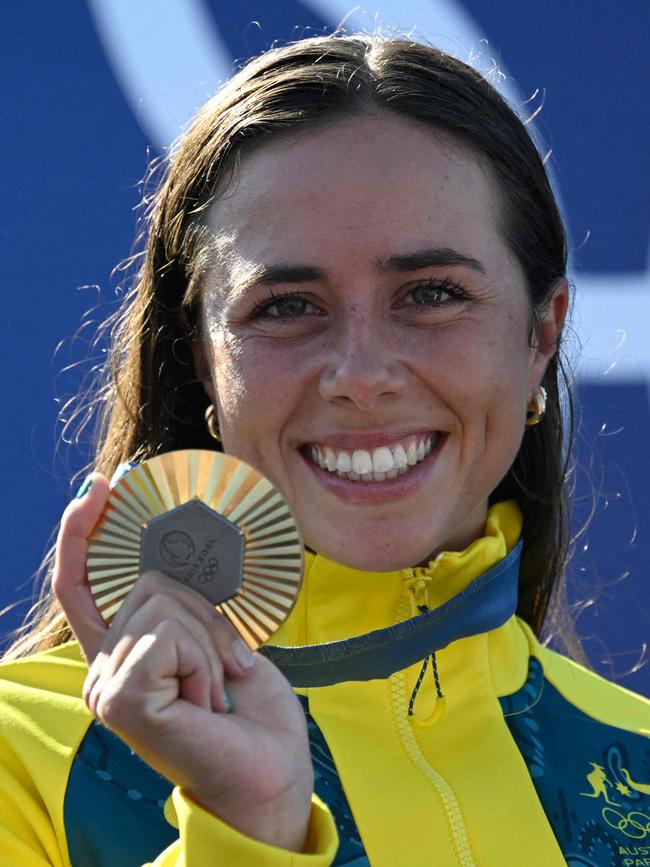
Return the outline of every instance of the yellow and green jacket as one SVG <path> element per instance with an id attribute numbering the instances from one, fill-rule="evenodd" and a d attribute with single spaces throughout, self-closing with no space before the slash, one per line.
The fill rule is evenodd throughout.
<path id="1" fill-rule="evenodd" d="M 273 641 L 284 648 L 323 645 L 320 670 L 354 671 L 386 668 L 387 675 L 296 689 L 305 711 L 316 781 L 310 828 L 304 853 L 294 854 L 247 838 L 203 810 L 144 763 L 122 741 L 91 718 L 80 696 L 86 668 L 75 642 L 0 666 L 0 866 L 5 867 L 127 867 L 145 864 L 244 867 L 324 867 L 328 865 L 387 867 L 442 867 L 478 865 L 524 867 L 650 865 L 650 703 L 540 645 L 528 627 L 515 616 L 520 517 L 515 503 L 501 503 L 490 510 L 485 535 L 462 552 L 445 553 L 425 567 L 378 574 L 351 569 L 308 553 L 305 582 L 295 609 Z M 301 683 L 289 651 L 270 648 L 268 654 L 286 668 L 292 682 Z M 394 673 L 395 657 L 414 654 L 420 658 Z"/>

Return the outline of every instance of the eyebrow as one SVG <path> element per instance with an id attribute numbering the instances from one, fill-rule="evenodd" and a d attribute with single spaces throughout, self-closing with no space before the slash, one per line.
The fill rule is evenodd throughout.
<path id="1" fill-rule="evenodd" d="M 484 266 L 475 258 L 469 257 L 449 248 L 431 248 L 397 255 L 375 261 L 377 269 L 380 273 L 397 272 L 408 272 L 430 267 L 459 266 L 466 267 L 482 274 L 486 273 Z M 243 279 L 235 281 L 235 293 L 239 295 L 256 286 L 265 286 L 281 284 L 298 284 L 326 280 L 329 275 L 325 269 L 313 266 L 297 265 L 293 266 L 286 262 L 266 265 L 259 265 L 248 271 Z"/>
<path id="2" fill-rule="evenodd" d="M 243 279 L 235 281 L 235 290 L 237 294 L 242 294 L 256 286 L 273 285 L 285 283 L 303 283 L 327 279 L 328 273 L 322 268 L 307 266 L 294 266 L 283 263 L 269 265 L 259 265 L 248 271 Z"/>
<path id="3" fill-rule="evenodd" d="M 378 269 L 383 272 L 396 271 L 400 272 L 411 271 L 429 267 L 452 266 L 461 266 L 469 268 L 483 274 L 487 273 L 481 262 L 474 258 L 466 256 L 450 248 L 431 248 L 401 255 L 396 255 L 378 262 Z"/>

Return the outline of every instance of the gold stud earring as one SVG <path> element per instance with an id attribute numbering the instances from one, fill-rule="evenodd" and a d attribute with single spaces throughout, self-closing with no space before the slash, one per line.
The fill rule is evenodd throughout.
<path id="1" fill-rule="evenodd" d="M 532 399 L 527 411 L 527 415 L 526 426 L 533 426 L 538 424 L 544 416 L 546 411 L 547 393 L 544 387 L 540 386 L 538 390 Z"/>
<path id="2" fill-rule="evenodd" d="M 221 444 L 221 438 L 214 407 L 211 403 L 205 411 L 205 419 L 208 430 L 212 438 Z"/>

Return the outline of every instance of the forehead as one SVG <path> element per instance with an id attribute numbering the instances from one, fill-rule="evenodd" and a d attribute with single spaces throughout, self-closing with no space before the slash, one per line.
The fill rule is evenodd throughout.
<path id="1" fill-rule="evenodd" d="M 478 158 L 455 138 L 389 112 L 337 120 L 321 128 L 271 141 L 243 157 L 233 184 L 210 208 L 209 223 L 214 239 L 217 266 L 234 267 L 240 261 L 279 259 L 302 261 L 341 257 L 349 263 L 351 256 L 375 260 L 417 246 L 471 247 L 466 254 L 482 259 L 502 243 L 497 228 L 499 201 L 495 183 Z"/>

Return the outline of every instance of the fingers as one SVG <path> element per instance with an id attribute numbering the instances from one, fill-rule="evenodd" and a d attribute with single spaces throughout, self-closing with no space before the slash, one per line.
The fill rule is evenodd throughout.
<path id="1" fill-rule="evenodd" d="M 138 731 L 151 736 L 157 728 L 168 723 L 172 707 L 178 709 L 179 698 L 196 708 L 212 711 L 210 695 L 212 676 L 210 660 L 193 634 L 181 623 L 172 619 L 166 619 L 156 625 L 153 630 L 142 636 L 133 644 L 123 661 L 114 671 L 105 673 L 94 688 L 89 701 L 90 710 L 106 725 L 116 731 Z"/>
<path id="2" fill-rule="evenodd" d="M 156 605 L 161 616 L 166 612 L 175 617 L 179 607 L 201 624 L 209 634 L 220 657 L 227 677 L 237 678 L 242 677 L 254 666 L 255 658 L 229 621 L 217 612 L 212 604 L 193 589 L 159 572 L 149 571 L 141 576 L 113 619 L 111 631 L 102 649 L 106 652 L 112 652 L 118 637 L 124 633 L 129 623 L 144 604 L 160 593 L 162 598 Z"/>
<path id="3" fill-rule="evenodd" d="M 207 700 L 209 709 L 216 712 L 228 712 L 230 703 L 225 690 L 225 677 L 242 678 L 254 667 L 255 659 L 231 625 L 211 604 L 193 590 L 161 573 L 147 572 L 141 576 L 117 613 L 91 666 L 84 687 L 84 698 L 93 713 L 108 682 L 117 675 L 136 646 L 149 635 L 158 634 L 159 625 L 173 623 L 183 628 L 186 635 L 197 645 L 209 671 Z M 179 674 L 178 678 L 184 692 L 204 698 L 204 680 L 186 679 Z"/>
<path id="4" fill-rule="evenodd" d="M 94 602 L 88 585 L 86 563 L 88 539 L 102 512 L 109 493 L 108 481 L 100 474 L 94 473 L 90 475 L 91 484 L 84 496 L 71 502 L 63 514 L 57 542 L 52 582 L 53 590 L 65 613 L 71 627 L 79 641 L 83 652 L 89 662 L 95 658 L 104 640 L 107 628 Z"/>
<path id="5" fill-rule="evenodd" d="M 219 712 L 227 712 L 228 704 L 224 691 L 224 667 L 219 650 L 219 642 L 204 623 L 185 607 L 181 601 L 163 592 L 157 592 L 138 607 L 122 629 L 111 628 L 103 647 L 91 666 L 84 687 L 84 697 L 90 709 L 94 712 L 98 693 L 102 691 L 102 684 L 115 675 L 139 641 L 149 635 L 156 634 L 161 624 L 172 623 L 179 624 L 199 647 L 209 668 L 207 708 Z M 185 677 L 179 673 L 179 678 Z"/>

